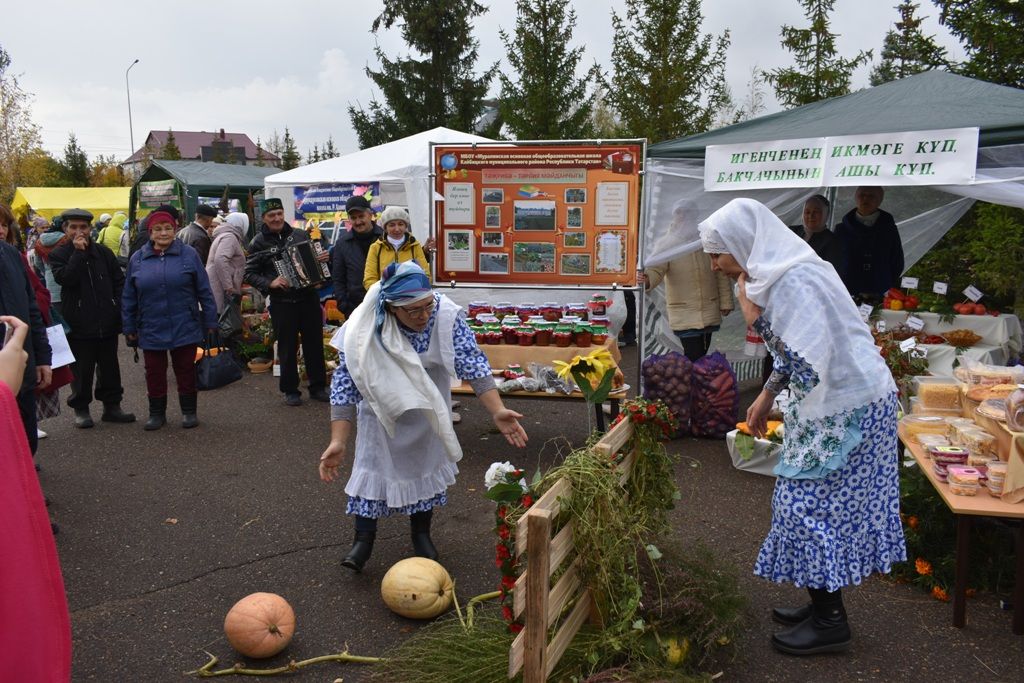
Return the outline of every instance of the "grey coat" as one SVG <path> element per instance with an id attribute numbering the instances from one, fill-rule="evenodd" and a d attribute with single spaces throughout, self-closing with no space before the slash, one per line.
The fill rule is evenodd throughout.
<path id="1" fill-rule="evenodd" d="M 206 268 L 217 307 L 218 314 L 223 311 L 226 297 L 225 293 L 241 293 L 246 258 L 243 247 L 244 234 L 241 227 L 227 223 L 223 223 L 215 229 Z"/>

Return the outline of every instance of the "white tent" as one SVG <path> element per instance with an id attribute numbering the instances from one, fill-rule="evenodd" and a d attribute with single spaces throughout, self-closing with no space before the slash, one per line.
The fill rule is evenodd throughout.
<path id="1" fill-rule="evenodd" d="M 421 241 L 427 238 L 432 193 L 429 175 L 432 163 L 429 157 L 430 143 L 491 142 L 488 138 L 439 127 L 388 143 L 268 176 L 265 180 L 265 195 L 280 198 L 284 203 L 287 222 L 294 219 L 294 188 L 333 183 L 379 182 L 383 204 L 405 206 L 409 210 L 413 232 Z"/>

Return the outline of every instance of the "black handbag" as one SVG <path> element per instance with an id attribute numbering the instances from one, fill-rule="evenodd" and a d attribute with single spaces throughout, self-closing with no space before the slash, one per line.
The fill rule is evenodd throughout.
<path id="1" fill-rule="evenodd" d="M 225 306 L 218 319 L 218 325 L 220 334 L 222 339 L 229 339 L 243 332 L 243 320 L 241 315 L 240 302 L 240 297 L 233 295 L 225 298 Z"/>
<path id="2" fill-rule="evenodd" d="M 197 386 L 199 390 L 211 390 L 225 386 L 242 378 L 243 372 L 232 351 L 220 344 L 218 339 L 214 345 L 212 338 L 207 337 L 203 347 L 204 353 L 196 364 Z M 211 351 L 213 348 L 217 349 L 216 355 L 212 355 Z"/>

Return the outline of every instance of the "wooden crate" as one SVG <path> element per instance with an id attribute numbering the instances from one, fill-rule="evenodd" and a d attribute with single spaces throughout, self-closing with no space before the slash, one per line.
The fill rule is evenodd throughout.
<path id="1" fill-rule="evenodd" d="M 561 511 L 561 499 L 571 494 L 571 486 L 566 480 L 560 479 L 517 521 L 515 557 L 527 552 L 527 568 L 517 579 L 513 593 L 513 611 L 516 618 L 525 614 L 524 626 L 510 647 L 508 677 L 513 679 L 522 669 L 525 683 L 541 683 L 547 679 L 584 623 L 599 623 L 600 617 L 593 600 L 580 575 L 581 558 L 576 555 L 574 545 L 574 520 L 569 519 L 552 539 L 552 524 Z M 609 458 L 623 448 L 633 435 L 633 423 L 625 418 L 607 433 L 594 447 L 597 452 Z M 621 474 L 620 482 L 624 484 L 630 476 L 637 454 L 635 449 L 624 457 L 617 467 Z M 549 629 L 558 622 L 566 606 L 575 600 L 575 605 L 561 621 L 549 642 Z M 555 584 L 551 585 L 552 576 L 564 565 L 565 570 Z"/>

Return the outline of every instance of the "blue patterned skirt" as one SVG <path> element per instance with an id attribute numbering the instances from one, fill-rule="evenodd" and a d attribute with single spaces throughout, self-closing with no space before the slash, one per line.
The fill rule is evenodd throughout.
<path id="1" fill-rule="evenodd" d="M 833 591 L 850 584 L 859 585 L 863 578 L 875 572 L 889 573 L 893 562 L 906 561 L 906 548 L 899 512 L 899 484 L 896 421 L 896 394 L 868 405 L 860 423 L 862 440 L 850 453 L 845 467 L 820 479 L 794 479 L 778 477 L 774 491 L 771 528 L 760 550 L 754 569 L 755 574 L 775 582 L 790 582 L 799 587 L 823 588 Z"/>

